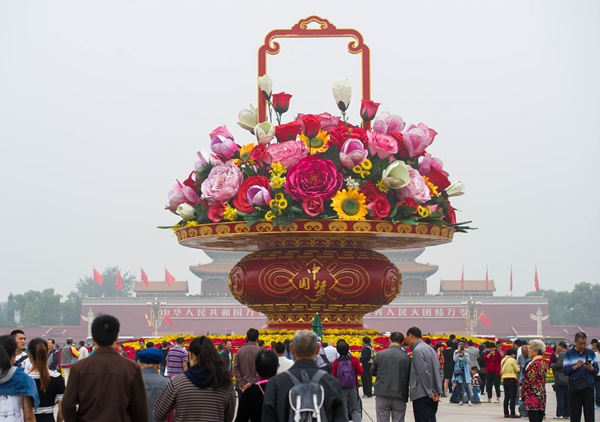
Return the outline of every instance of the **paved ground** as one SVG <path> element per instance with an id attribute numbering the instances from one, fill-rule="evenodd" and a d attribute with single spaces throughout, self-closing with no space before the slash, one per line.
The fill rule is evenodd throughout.
<path id="1" fill-rule="evenodd" d="M 470 421 L 485 422 L 493 420 L 505 420 L 504 416 L 502 403 L 503 397 L 501 397 L 501 403 L 484 403 L 470 407 L 466 405 L 461 406 L 449 403 L 448 398 L 444 399 L 438 408 L 437 417 L 437 422 L 451 422 Z M 375 397 L 371 398 L 363 398 L 363 422 L 376 421 L 375 404 Z M 551 422 L 556 410 L 556 398 L 551 383 L 547 387 L 547 412 L 546 419 Z M 409 402 L 407 408 L 407 412 L 405 420 L 409 422 L 414 420 L 411 403 Z M 600 422 L 600 411 L 596 409 L 595 420 Z M 526 417 L 522 421 L 529 421 Z M 492 400 L 496 400 L 494 395 Z"/>

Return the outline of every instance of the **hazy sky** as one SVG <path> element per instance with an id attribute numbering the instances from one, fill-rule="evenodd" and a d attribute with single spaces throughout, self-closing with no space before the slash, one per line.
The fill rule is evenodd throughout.
<path id="1" fill-rule="evenodd" d="M 457 236 L 452 244 L 428 249 L 419 260 L 441 266 L 429 283 L 429 293 L 437 293 L 440 279 L 458 279 L 463 265 L 466 279 L 484 279 L 487 264 L 500 294 L 507 294 L 510 265 L 514 270 L 515 295 L 533 290 L 534 266 L 538 268 L 541 288 L 569 290 L 581 280 L 598 284 L 596 226 L 599 210 L 595 164 L 600 152 L 597 121 L 600 116 L 600 66 L 598 49 L 600 5 L 597 1 L 440 1 L 418 2 L 311 1 L 297 2 L 231 1 L 60 1 L 44 2 L 0 0 L 0 168 L 3 278 L 0 302 L 10 293 L 52 287 L 66 295 L 80 276 L 114 265 L 138 275 L 142 266 L 152 280 L 163 280 L 165 265 L 178 280 L 189 280 L 192 292 L 198 292 L 199 281 L 187 268 L 192 264 L 210 261 L 201 251 L 180 247 L 172 233 L 155 227 L 177 223 L 177 217 L 163 210 L 173 180 L 186 178 L 196 160 L 196 151 L 209 148 L 209 131 L 225 123 L 241 145 L 253 139 L 236 125 L 238 111 L 256 101 L 257 51 L 270 29 L 290 27 L 300 19 L 316 13 L 342 28 L 358 28 L 371 48 L 372 99 L 382 103 L 380 110 L 398 114 L 408 123 L 425 123 L 440 133 L 428 151 L 442 159 L 453 180 L 462 180 L 468 193 L 452 202 L 460 211 L 458 220 L 472 220 L 479 231 Z M 274 90 L 293 94 L 291 111 L 283 117 L 289 122 L 297 113 L 337 112 L 330 90 L 332 80 L 348 76 L 353 85 L 351 120 L 358 124 L 357 106 L 360 102 L 359 57 L 347 54 L 345 41 L 286 41 L 279 56 L 269 57 L 269 72 L 274 78 Z"/>

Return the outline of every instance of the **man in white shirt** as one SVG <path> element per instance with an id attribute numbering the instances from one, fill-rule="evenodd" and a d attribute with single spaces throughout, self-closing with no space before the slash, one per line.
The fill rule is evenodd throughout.
<path id="1" fill-rule="evenodd" d="M 337 351 L 336 347 L 334 345 L 334 341 L 330 341 L 327 346 L 323 349 L 326 356 L 329 362 L 333 364 L 333 363 L 336 359 L 340 357 L 340 355 Z"/>
<path id="2" fill-rule="evenodd" d="M 85 345 L 84 341 L 80 341 L 79 344 L 80 348 L 78 349 L 79 353 L 79 357 L 78 360 L 81 360 L 88 357 L 89 356 L 89 352 L 86 346 Z"/>
<path id="3" fill-rule="evenodd" d="M 15 340 L 17 344 L 17 348 L 15 360 L 13 366 L 20 366 L 26 373 L 30 370 L 32 366 L 30 361 L 28 357 L 27 351 L 25 351 L 26 345 L 26 337 L 23 331 L 19 329 L 15 329 L 10 334 Z"/>
<path id="4" fill-rule="evenodd" d="M 275 346 L 275 351 L 278 357 L 279 362 L 279 366 L 277 370 L 277 374 L 281 373 L 286 371 L 294 365 L 294 361 L 291 360 L 285 357 L 285 351 L 286 351 L 284 343 L 278 342 Z"/>

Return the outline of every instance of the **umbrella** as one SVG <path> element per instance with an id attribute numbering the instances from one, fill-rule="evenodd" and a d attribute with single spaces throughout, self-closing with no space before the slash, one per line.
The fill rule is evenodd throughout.
<path id="1" fill-rule="evenodd" d="M 318 313 L 316 313 L 314 319 L 312 323 L 312 331 L 316 334 L 319 339 L 320 341 L 323 335 L 323 328 L 321 319 Z"/>

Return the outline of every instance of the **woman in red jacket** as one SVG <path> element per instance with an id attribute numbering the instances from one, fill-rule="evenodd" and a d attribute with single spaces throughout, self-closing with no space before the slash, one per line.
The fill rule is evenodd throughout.
<path id="1" fill-rule="evenodd" d="M 500 375 L 502 358 L 501 354 L 496 348 L 496 344 L 492 342 L 486 342 L 486 351 L 483 358 L 486 363 L 485 367 L 486 373 L 488 401 L 486 402 L 491 403 L 492 393 L 492 385 L 494 386 L 496 393 L 496 403 L 500 403 Z"/>

